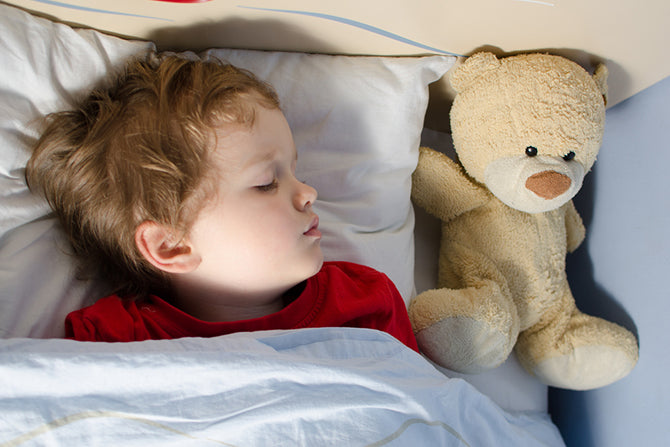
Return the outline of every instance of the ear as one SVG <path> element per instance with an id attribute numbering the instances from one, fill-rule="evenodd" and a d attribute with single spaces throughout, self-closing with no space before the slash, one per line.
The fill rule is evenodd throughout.
<path id="1" fill-rule="evenodd" d="M 608 74 L 608 70 L 605 64 L 599 64 L 596 69 L 594 73 L 593 78 L 601 93 L 604 99 L 605 105 L 607 105 L 608 93 L 608 86 L 607 82 Z"/>
<path id="2" fill-rule="evenodd" d="M 155 267 L 167 273 L 187 273 L 192 271 L 200 264 L 201 259 L 194 250 L 191 244 L 186 240 L 176 235 L 173 229 L 152 221 L 145 221 L 138 226 L 135 233 L 135 243 L 138 249 L 145 259 Z"/>
<path id="3" fill-rule="evenodd" d="M 493 53 L 487 52 L 479 52 L 469 57 L 459 66 L 454 71 L 450 79 L 452 87 L 458 92 L 460 92 L 467 88 L 471 83 L 482 75 L 496 69 L 501 65 L 500 61 Z"/>

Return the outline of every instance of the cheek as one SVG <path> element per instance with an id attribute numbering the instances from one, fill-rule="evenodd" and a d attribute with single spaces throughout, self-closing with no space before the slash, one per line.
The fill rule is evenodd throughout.
<path id="1" fill-rule="evenodd" d="M 300 223 L 295 221 L 295 217 L 287 205 L 278 200 L 261 200 L 257 197 L 251 196 L 243 196 L 239 197 L 229 196 L 212 215 L 208 216 L 206 224 L 201 227 L 200 240 L 204 245 L 205 250 L 215 255 L 219 262 L 227 261 L 243 263 L 253 260 L 260 262 L 264 259 L 275 257 L 277 253 L 287 253 L 292 250 L 301 234 Z"/>
<path id="2" fill-rule="evenodd" d="M 239 239 L 244 239 L 250 243 L 263 244 L 269 250 L 283 247 L 294 242 L 297 236 L 297 225 L 285 208 L 273 203 L 256 206 L 248 207 L 239 213 L 236 219 L 236 230 L 234 234 L 240 235 Z"/>

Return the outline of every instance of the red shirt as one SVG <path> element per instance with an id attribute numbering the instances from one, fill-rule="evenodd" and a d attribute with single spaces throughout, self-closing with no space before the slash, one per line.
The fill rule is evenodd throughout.
<path id="1" fill-rule="evenodd" d="M 152 295 L 145 300 L 122 299 L 117 294 L 101 299 L 91 306 L 70 313 L 66 319 L 66 337 L 82 341 L 126 342 L 153 339 L 170 339 L 184 337 L 211 337 L 238 332 L 315 327 L 354 327 L 378 329 L 387 332 L 414 350 L 419 351 L 408 317 L 405 304 L 395 286 L 386 275 L 368 267 L 346 262 L 326 262 L 318 274 L 306 280 L 304 290 L 297 298 L 280 311 L 263 317 L 246 320 L 226 322 L 205 322 L 185 313 L 158 297 Z"/>

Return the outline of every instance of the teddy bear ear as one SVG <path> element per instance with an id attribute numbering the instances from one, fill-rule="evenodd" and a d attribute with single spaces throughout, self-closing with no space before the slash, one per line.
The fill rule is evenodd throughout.
<path id="1" fill-rule="evenodd" d="M 596 69 L 593 75 L 593 78 L 602 95 L 606 106 L 607 105 L 608 95 L 608 84 L 607 86 L 608 70 L 605 64 L 599 64 Z"/>
<path id="2" fill-rule="evenodd" d="M 452 87 L 458 92 L 460 92 L 467 88 L 475 79 L 486 73 L 496 69 L 500 66 L 500 61 L 493 53 L 487 52 L 479 52 L 469 57 L 459 66 L 455 69 L 450 78 Z"/>

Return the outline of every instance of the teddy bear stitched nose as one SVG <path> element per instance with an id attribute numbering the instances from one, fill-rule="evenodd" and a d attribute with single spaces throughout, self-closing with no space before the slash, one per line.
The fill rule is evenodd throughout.
<path id="1" fill-rule="evenodd" d="M 566 175 L 553 171 L 543 171 L 530 176 L 526 181 L 526 188 L 543 198 L 548 200 L 557 197 L 567 191 L 571 184 L 571 179 Z"/>

